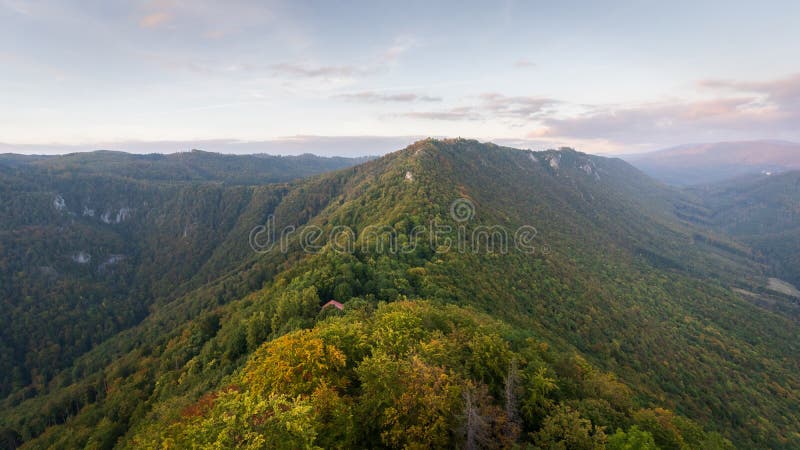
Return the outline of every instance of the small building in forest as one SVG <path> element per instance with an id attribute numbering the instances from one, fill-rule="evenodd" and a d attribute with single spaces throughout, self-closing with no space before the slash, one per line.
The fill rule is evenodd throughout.
<path id="1" fill-rule="evenodd" d="M 334 307 L 338 309 L 339 310 L 343 310 L 343 304 L 335 300 L 330 300 L 330 301 L 324 304 L 321 309 L 323 310 L 329 307 Z"/>

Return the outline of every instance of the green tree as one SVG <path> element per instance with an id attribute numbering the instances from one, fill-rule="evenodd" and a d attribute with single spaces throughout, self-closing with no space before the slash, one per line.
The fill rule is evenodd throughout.
<path id="1" fill-rule="evenodd" d="M 609 450 L 656 450 L 658 449 L 652 435 L 649 432 L 641 430 L 638 426 L 634 425 L 626 432 L 619 429 L 612 435 L 608 436 L 608 442 L 606 448 Z"/>
<path id="2" fill-rule="evenodd" d="M 533 435 L 534 443 L 543 450 L 595 450 L 604 448 L 606 441 L 606 436 L 602 428 L 595 426 L 587 419 L 581 418 L 579 412 L 572 410 L 568 407 L 560 407 L 551 415 L 544 419 L 541 429 Z"/>

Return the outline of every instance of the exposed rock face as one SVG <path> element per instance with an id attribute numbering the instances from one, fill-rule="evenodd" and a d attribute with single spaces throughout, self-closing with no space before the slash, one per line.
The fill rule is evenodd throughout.
<path id="1" fill-rule="evenodd" d="M 560 160 L 561 159 L 560 155 L 553 155 L 548 158 L 548 159 L 550 167 L 554 169 L 555 170 L 559 170 Z"/>
<path id="2" fill-rule="evenodd" d="M 532 161 L 545 164 L 554 173 L 558 175 L 571 173 L 573 169 L 577 169 L 586 175 L 598 181 L 600 180 L 599 172 L 593 158 L 587 155 L 580 154 L 569 148 L 563 148 L 558 150 L 552 150 L 540 153 L 539 155 L 531 153 L 529 157 Z"/>
<path id="3" fill-rule="evenodd" d="M 132 209 L 125 207 L 119 210 L 116 217 L 116 222 L 119 223 L 128 219 L 132 214 Z"/>
<path id="4" fill-rule="evenodd" d="M 53 204 L 54 208 L 59 211 L 64 211 L 68 208 L 67 207 L 66 203 L 63 197 L 59 194 L 58 196 L 57 194 L 53 202 Z"/>
<path id="5" fill-rule="evenodd" d="M 80 264 L 88 264 L 91 260 L 91 255 L 86 252 L 82 251 L 76 253 L 71 256 L 72 261 L 77 263 Z"/>
<path id="6" fill-rule="evenodd" d="M 597 180 L 601 179 L 600 178 L 596 168 L 593 161 L 588 158 L 579 168 L 584 171 L 587 175 L 592 176 Z"/>
<path id="7" fill-rule="evenodd" d="M 118 224 L 128 219 L 132 216 L 133 210 L 127 207 L 123 207 L 114 214 L 114 210 L 108 210 L 103 213 L 100 218 L 104 223 L 111 224 Z"/>

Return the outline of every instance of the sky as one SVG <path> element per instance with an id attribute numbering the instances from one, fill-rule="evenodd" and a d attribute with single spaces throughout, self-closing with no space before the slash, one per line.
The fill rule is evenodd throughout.
<path id="1" fill-rule="evenodd" d="M 688 143 L 760 139 L 800 140 L 800 1 L 561 1 L 451 2 L 383 1 L 355 2 L 160 0 L 143 1 L 71 0 L 0 0 L 0 152 L 59 153 L 100 149 L 167 153 L 195 148 L 230 153 L 373 155 L 395 150 L 423 137 L 466 137 L 523 148 L 540 149 L 567 146 L 595 154 L 639 153 Z"/>

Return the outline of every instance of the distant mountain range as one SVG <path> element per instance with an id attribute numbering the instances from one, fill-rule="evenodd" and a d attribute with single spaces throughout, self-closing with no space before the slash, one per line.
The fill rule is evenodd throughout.
<path id="1" fill-rule="evenodd" d="M 25 155 L 10 153 L 0 153 L 0 168 L 22 170 L 27 173 L 39 171 L 52 176 L 98 176 L 173 183 L 180 182 L 223 182 L 227 184 L 249 185 L 282 182 L 352 166 L 369 160 L 371 157 L 348 158 L 344 157 L 324 157 L 308 154 L 293 156 L 278 156 L 266 154 L 232 155 L 195 150 L 188 152 L 165 154 L 133 154 L 117 151 L 102 150 L 61 155 Z"/>
<path id="2" fill-rule="evenodd" d="M 755 174 L 763 172 L 774 173 L 800 169 L 800 143 L 770 140 L 689 144 L 649 153 L 623 156 L 624 159 L 649 175 L 669 184 L 684 185 L 708 184 L 744 175 Z"/>

